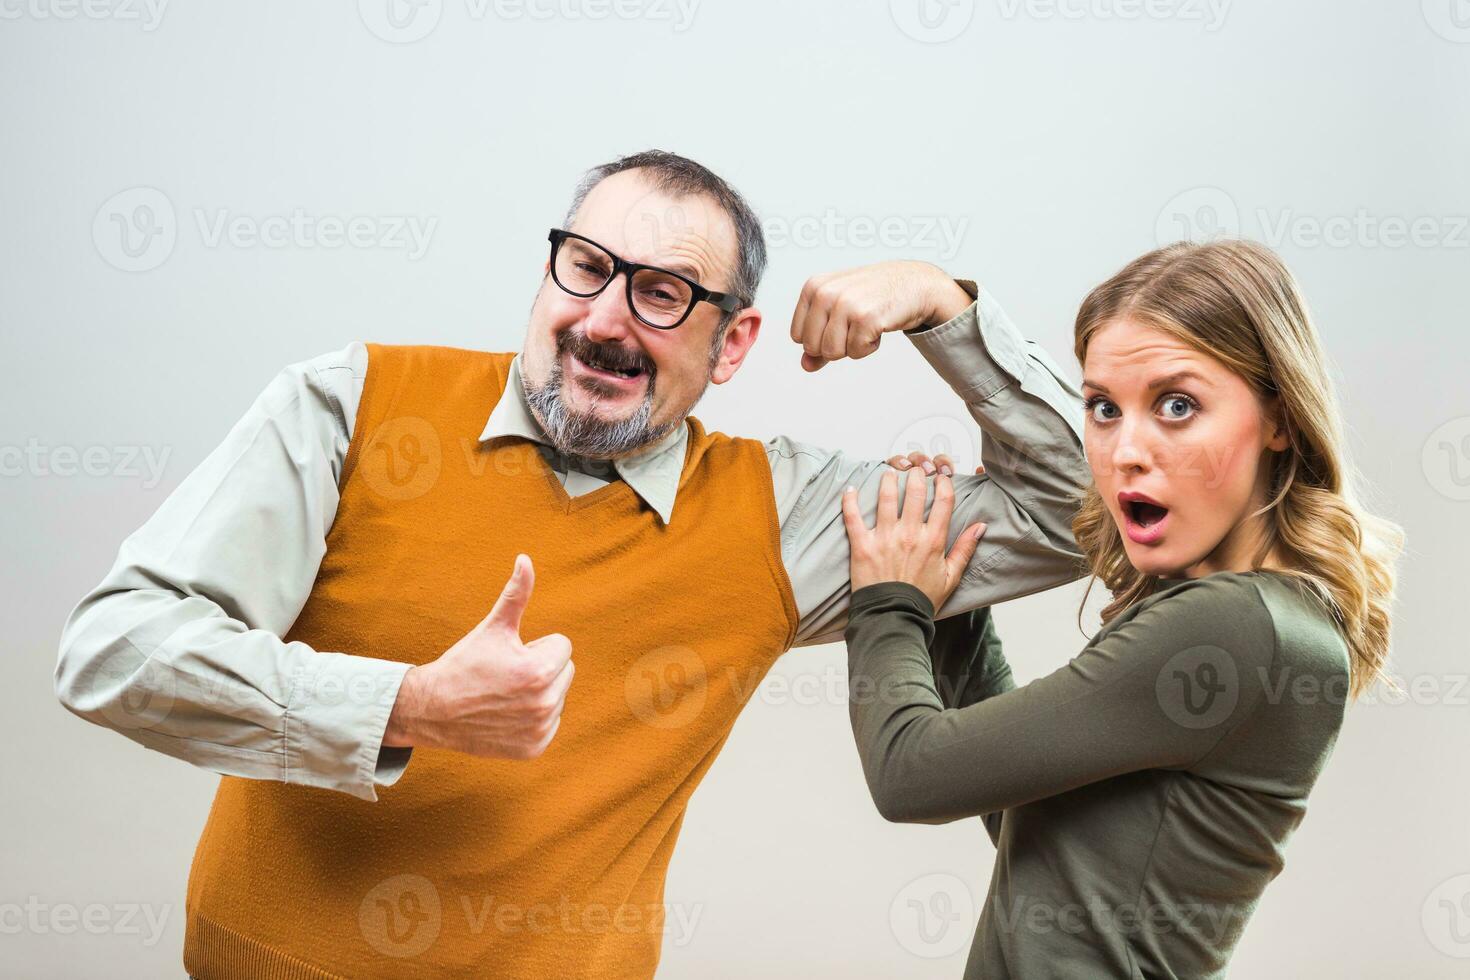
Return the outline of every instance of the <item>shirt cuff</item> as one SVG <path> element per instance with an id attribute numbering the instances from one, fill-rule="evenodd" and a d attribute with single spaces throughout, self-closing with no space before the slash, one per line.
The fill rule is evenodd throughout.
<path id="1" fill-rule="evenodd" d="M 849 610 L 850 620 L 865 612 L 907 608 L 932 619 L 935 610 L 932 601 L 921 589 L 905 581 L 893 580 L 866 585 L 852 592 Z"/>
<path id="2" fill-rule="evenodd" d="M 966 401 L 982 401 L 1008 385 L 1021 379 L 1025 370 L 1025 342 L 1004 311 L 989 293 L 983 293 L 970 306 L 950 320 L 920 333 L 906 333 L 920 352 L 942 378 Z"/>
<path id="3" fill-rule="evenodd" d="M 292 687 L 285 714 L 285 781 L 340 791 L 374 803 L 377 799 L 376 786 L 395 783 L 408 764 L 412 748 L 382 746 L 384 733 L 403 678 L 412 664 L 346 654 L 321 652 L 302 665 Z"/>
<path id="4" fill-rule="evenodd" d="M 1013 384 L 1044 402 L 1063 419 L 1080 446 L 1084 440 L 1080 395 L 1048 353 L 1038 344 L 1024 337 L 990 293 L 980 291 L 974 303 L 949 321 L 921 332 L 904 332 L 938 375 L 967 403 L 981 403 Z M 956 280 L 962 287 L 974 287 L 973 281 Z M 1047 382 L 1040 372 L 1049 373 L 1054 384 Z M 1029 376 L 1032 371 L 1039 369 L 1037 376 Z"/>
<path id="5" fill-rule="evenodd" d="M 955 282 L 974 300 L 978 299 L 979 293 L 979 286 L 974 280 L 956 279 Z M 935 329 L 937 325 L 929 324 L 921 324 L 903 331 L 906 335 L 913 336 Z"/>

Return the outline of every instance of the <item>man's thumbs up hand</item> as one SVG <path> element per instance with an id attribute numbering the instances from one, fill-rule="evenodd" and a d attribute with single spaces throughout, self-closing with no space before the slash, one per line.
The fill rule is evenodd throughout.
<path id="1" fill-rule="evenodd" d="M 534 585 L 534 571 L 529 556 L 517 555 L 511 576 L 502 590 L 490 612 L 482 622 L 480 627 L 488 631 L 508 632 L 518 640 L 521 618 L 529 602 Z"/>
<path id="2" fill-rule="evenodd" d="M 386 746 L 425 745 L 487 757 L 530 759 L 542 754 L 556 732 L 566 695 L 574 674 L 570 639 L 560 634 L 549 634 L 524 644 L 520 636 L 521 618 L 531 599 L 535 574 L 529 557 L 518 554 L 511 576 L 487 616 L 435 661 L 410 668 L 403 679 L 382 743 Z"/>

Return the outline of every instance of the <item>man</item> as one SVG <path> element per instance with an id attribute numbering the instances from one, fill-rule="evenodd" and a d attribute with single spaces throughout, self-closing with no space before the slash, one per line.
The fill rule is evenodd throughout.
<path id="1" fill-rule="evenodd" d="M 357 344 L 282 371 L 215 451 L 124 544 L 109 576 L 72 611 L 62 638 L 55 688 L 68 709 L 150 747 L 224 774 L 190 872 L 184 962 L 193 977 L 650 977 L 659 959 L 664 875 L 689 798 L 772 660 L 789 647 L 841 638 L 850 590 L 841 494 L 852 484 L 872 517 L 883 466 L 780 437 L 765 444 L 709 432 L 689 413 L 708 385 L 729 382 L 755 341 L 763 319 L 753 303 L 766 258 L 759 224 L 744 199 L 708 169 L 675 155 L 651 150 L 590 170 L 551 242 L 550 257 L 520 354 Z M 952 570 L 960 583 L 943 616 L 1042 590 L 1080 574 L 1069 519 L 1087 471 L 1080 446 L 1080 397 L 1039 348 L 1021 339 L 992 300 L 925 263 L 888 263 L 810 280 L 791 323 L 807 369 L 875 350 L 882 332 L 904 329 L 985 430 L 985 475 L 956 475 Z M 974 555 L 976 521 L 987 524 L 984 553 Z M 1032 467 L 1024 493 L 1014 474 Z"/>

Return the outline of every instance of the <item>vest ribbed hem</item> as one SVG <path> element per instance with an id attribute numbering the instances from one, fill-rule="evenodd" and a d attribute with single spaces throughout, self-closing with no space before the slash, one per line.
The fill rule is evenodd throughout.
<path id="1" fill-rule="evenodd" d="M 188 918 L 184 949 L 184 965 L 190 976 L 202 980 L 346 980 L 343 976 L 331 973 L 201 916 L 195 915 Z"/>

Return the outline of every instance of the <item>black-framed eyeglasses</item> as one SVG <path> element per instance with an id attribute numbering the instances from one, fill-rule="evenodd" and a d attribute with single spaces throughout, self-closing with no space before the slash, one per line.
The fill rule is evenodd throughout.
<path id="1" fill-rule="evenodd" d="M 639 321 L 659 329 L 673 329 L 683 323 L 698 302 L 708 302 L 728 314 L 740 309 L 743 304 L 737 295 L 711 291 L 684 275 L 653 266 L 625 261 L 591 239 L 565 230 L 552 228 L 548 236 L 551 246 L 550 268 L 553 280 L 564 292 L 583 298 L 596 297 L 620 273 L 624 273 L 627 305 Z"/>

